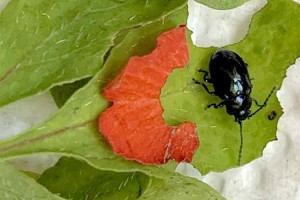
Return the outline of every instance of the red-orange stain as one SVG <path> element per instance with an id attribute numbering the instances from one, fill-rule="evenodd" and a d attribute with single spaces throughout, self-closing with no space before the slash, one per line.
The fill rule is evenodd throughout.
<path id="1" fill-rule="evenodd" d="M 113 105 L 102 113 L 99 119 L 99 130 L 107 140 L 116 154 L 121 155 L 128 159 L 135 160 L 144 164 L 161 164 L 167 162 L 170 158 L 178 162 L 182 161 L 191 162 L 194 153 L 199 146 L 199 141 L 196 132 L 196 124 L 188 122 L 179 125 L 178 127 L 168 126 L 162 118 L 163 109 L 160 103 L 160 92 L 166 81 L 169 74 L 176 68 L 183 68 L 187 63 L 189 58 L 185 33 L 185 27 L 178 27 L 159 36 L 156 49 L 149 54 L 141 57 L 135 56 L 131 58 L 124 69 L 104 90 L 104 97 L 113 102 Z"/>

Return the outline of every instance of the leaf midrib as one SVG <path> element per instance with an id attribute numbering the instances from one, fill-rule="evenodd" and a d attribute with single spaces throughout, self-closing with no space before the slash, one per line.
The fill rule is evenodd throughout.
<path id="1" fill-rule="evenodd" d="M 52 137 L 56 135 L 62 134 L 67 131 L 77 129 L 85 126 L 91 123 L 95 122 L 95 120 L 93 118 L 92 120 L 88 120 L 81 123 L 70 126 L 64 127 L 63 128 L 54 130 L 50 132 L 44 134 L 40 136 L 34 137 L 28 140 L 26 140 L 16 143 L 5 146 L 5 145 L 0 147 L 0 152 L 10 151 L 10 150 L 22 147 L 22 146 L 26 145 L 40 141 L 44 140 L 47 138 Z"/>

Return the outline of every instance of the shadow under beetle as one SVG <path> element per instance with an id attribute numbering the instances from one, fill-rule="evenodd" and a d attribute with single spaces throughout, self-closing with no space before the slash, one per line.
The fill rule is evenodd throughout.
<path id="1" fill-rule="evenodd" d="M 217 50 L 212 56 L 210 60 L 209 67 L 209 72 L 205 71 L 201 69 L 197 71 L 204 73 L 203 79 L 207 83 L 212 83 L 215 91 L 209 91 L 209 90 L 206 84 L 200 82 L 195 79 L 192 80 L 197 84 L 201 85 L 209 94 L 218 96 L 222 100 L 219 104 L 213 103 L 207 106 L 207 108 L 213 107 L 218 108 L 225 106 L 228 114 L 234 116 L 236 122 L 238 122 L 240 126 L 240 139 L 241 141 L 239 150 L 238 161 L 238 165 L 240 165 L 243 144 L 242 123 L 243 120 L 251 118 L 253 116 L 264 107 L 266 107 L 268 101 L 275 89 L 274 87 L 262 105 L 261 105 L 254 99 L 251 96 L 252 85 L 249 76 L 248 70 L 247 68 L 248 66 L 239 55 L 234 52 L 228 50 L 222 49 L 224 50 Z M 251 114 L 251 110 L 252 100 L 259 108 Z M 208 77 L 210 73 L 210 79 Z"/>

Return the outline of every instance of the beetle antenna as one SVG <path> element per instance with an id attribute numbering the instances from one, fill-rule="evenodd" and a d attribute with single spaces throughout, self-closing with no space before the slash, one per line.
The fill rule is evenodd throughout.
<path id="1" fill-rule="evenodd" d="M 250 115 L 249 114 L 248 119 L 250 119 L 252 117 L 263 108 L 267 106 L 267 103 L 270 98 L 275 90 L 276 88 L 277 87 L 273 87 L 267 98 L 265 100 L 263 104 L 254 112 Z"/>
<path id="2" fill-rule="evenodd" d="M 243 124 L 242 126 L 242 121 L 238 121 L 240 128 L 240 144 L 239 151 L 238 160 L 238 164 L 240 167 L 242 153 L 243 145 L 243 134 L 242 130 Z"/>

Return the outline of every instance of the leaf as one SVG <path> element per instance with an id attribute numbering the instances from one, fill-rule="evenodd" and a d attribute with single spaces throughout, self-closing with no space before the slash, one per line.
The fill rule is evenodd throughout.
<path id="1" fill-rule="evenodd" d="M 150 52 L 155 46 L 157 36 L 163 32 L 186 22 L 187 12 L 186 7 L 179 7 L 169 15 L 150 24 L 130 30 L 123 40 L 116 46 L 112 50 L 103 68 L 87 85 L 75 92 L 67 102 L 53 118 L 47 122 L 23 134 L 9 140 L 1 142 L 0 147 L 0 158 L 10 158 L 14 156 L 36 153 L 46 152 L 56 153 L 76 157 L 84 160 L 95 167 L 101 169 L 120 171 L 142 171 L 149 174 L 161 175 L 160 168 L 162 167 L 143 166 L 132 161 L 128 161 L 115 155 L 107 144 L 104 138 L 98 131 L 97 120 L 100 113 L 110 105 L 101 95 L 101 88 L 107 84 L 125 65 L 132 55 L 142 55 Z M 174 169 L 174 163 L 169 163 L 166 167 L 170 167 L 170 169 Z"/>
<path id="2" fill-rule="evenodd" d="M 92 78 L 88 77 L 74 82 L 72 83 L 67 83 L 63 85 L 56 86 L 50 90 L 52 96 L 55 101 L 56 104 L 59 108 L 63 106 L 68 99 L 80 88 L 89 82 L 88 81 Z"/>
<path id="3" fill-rule="evenodd" d="M 241 5 L 248 1 L 249 0 L 194 0 L 196 1 L 207 6 L 215 9 L 222 10 L 232 9 Z"/>
<path id="4" fill-rule="evenodd" d="M 23 173 L 34 180 L 37 180 L 40 176 L 41 175 L 34 172 L 28 171 L 22 171 Z"/>
<path id="5" fill-rule="evenodd" d="M 1 170 L 0 177 L 0 192 L 1 200 L 11 200 L 15 199 L 30 200 L 34 199 L 39 200 L 61 200 L 63 199 L 51 193 L 44 188 L 40 185 L 38 184 L 32 179 L 28 177 L 24 174 L 20 172 L 11 165 L 7 163 L 3 162 L 0 162 L 0 172 Z"/>
<path id="6" fill-rule="evenodd" d="M 161 95 L 161 100 L 164 110 L 164 117 L 167 122 L 172 125 L 185 121 L 193 121 L 197 123 L 197 129 L 200 141 L 200 148 L 193 159 L 193 163 L 204 175 L 210 171 L 222 171 L 237 166 L 238 155 L 240 144 L 239 124 L 234 121 L 234 117 L 227 114 L 225 108 L 215 109 L 211 108 L 206 110 L 208 104 L 221 102 L 218 97 L 211 96 L 200 86 L 193 84 L 192 77 L 203 82 L 203 74 L 196 72 L 200 68 L 208 71 L 208 65 L 210 57 L 215 50 L 214 48 L 200 48 L 190 45 L 191 58 L 188 67 L 183 69 L 177 70 L 170 75 Z M 251 95 L 259 102 L 263 103 L 273 87 L 279 89 L 287 68 L 300 56 L 300 37 L 299 33 L 300 23 L 300 5 L 291 1 L 277 0 L 268 2 L 267 6 L 254 16 L 248 35 L 242 42 L 226 47 L 226 48 L 237 52 L 249 65 L 248 69 L 253 86 Z M 243 124 L 243 144 L 241 163 L 245 164 L 260 156 L 267 142 L 276 139 L 276 129 L 278 118 L 282 111 L 275 94 L 273 94 L 268 102 L 266 107 L 249 120 L 246 120 Z M 276 111 L 278 117 L 273 120 L 269 120 L 268 116 L 272 111 Z M 252 110 L 258 109 L 253 102 Z M 286 14 L 278 16 L 278 12 Z M 213 86 L 209 86 L 209 90 L 213 90 Z"/>
<path id="7" fill-rule="evenodd" d="M 91 78 L 89 77 L 74 82 L 72 83 L 68 83 L 61 85 L 56 86 L 50 90 L 52 96 L 55 101 L 57 106 L 60 107 L 62 107 L 65 103 L 73 94 L 76 91 L 80 88 L 84 86 Z M 125 37 L 128 34 L 129 30 L 130 29 L 126 29 L 119 32 L 114 39 L 114 45 L 108 50 L 104 56 L 104 62 L 106 61 L 110 54 L 113 47 L 120 43 Z"/>
<path id="8" fill-rule="evenodd" d="M 205 200 L 224 200 L 224 198 L 215 191 L 211 189 L 208 185 L 193 178 L 185 177 L 181 175 L 177 174 L 178 175 L 170 175 L 164 179 L 155 178 L 151 178 L 151 183 L 146 190 L 142 195 L 140 199 L 143 200 L 154 200 L 158 199 L 165 200 L 200 200 L 198 199 Z"/>
<path id="9" fill-rule="evenodd" d="M 142 199 L 166 199 L 170 200 L 175 199 L 224 199 L 207 185 L 194 179 L 185 177 L 175 173 L 169 174 L 163 179 L 149 177 L 139 172 L 127 173 L 110 172 L 98 170 L 90 166 L 83 162 L 68 158 L 62 158 L 55 166 L 44 172 L 38 182 L 46 187 L 51 192 L 56 193 L 65 198 L 77 200 L 82 199 Z"/>
<path id="10" fill-rule="evenodd" d="M 141 173 L 136 172 L 130 173 L 122 173 L 107 171 L 102 171 L 94 168 L 81 161 L 63 157 L 59 161 L 55 166 L 44 172 L 38 180 L 38 182 L 44 186 L 53 193 L 58 194 L 62 197 L 68 199 L 115 199 L 113 200 L 122 199 L 137 199 L 148 183 L 149 181 L 149 177 Z"/>
<path id="11" fill-rule="evenodd" d="M 1 13 L 0 18 L 1 29 L 0 34 L 0 106 L 4 105 L 24 97 L 32 95 L 46 90 L 58 85 L 93 76 L 102 68 L 106 53 L 109 51 L 118 32 L 124 29 L 141 26 L 159 18 L 167 14 L 173 10 L 185 4 L 186 0 L 174 1 L 162 1 L 158 0 L 148 1 L 132 0 L 124 1 L 98 0 L 85 1 L 69 0 L 65 1 L 51 0 L 12 0 Z"/>

